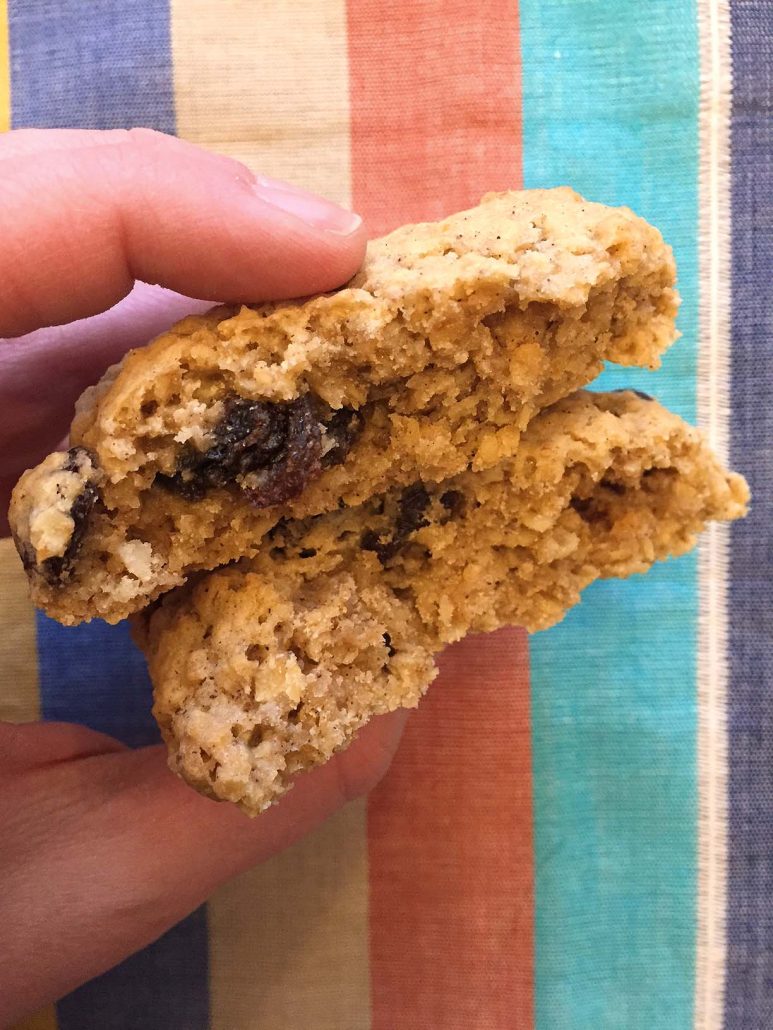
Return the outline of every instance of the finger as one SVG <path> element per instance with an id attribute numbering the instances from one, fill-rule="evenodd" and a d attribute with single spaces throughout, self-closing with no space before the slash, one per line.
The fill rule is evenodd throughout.
<path id="1" fill-rule="evenodd" d="M 15 724 L 0 722 L 0 781 L 7 782 L 7 778 L 24 770 L 100 755 L 111 754 L 126 750 L 125 745 L 109 736 L 79 725 L 54 722 Z"/>
<path id="2" fill-rule="evenodd" d="M 127 350 L 144 344 L 185 315 L 204 311 L 211 307 L 211 302 L 195 300 L 156 286 L 137 283 L 129 295 L 108 311 L 67 325 L 42 329 L 12 341 L 0 341 L 0 536 L 8 534 L 6 514 L 11 491 L 21 473 L 35 464 L 67 435 L 76 400 L 86 387 L 97 380 L 108 366 L 120 359 Z"/>
<path id="3" fill-rule="evenodd" d="M 255 176 L 242 164 L 150 130 L 131 130 L 110 144 L 22 155 L 3 162 L 3 191 L 0 209 L 4 233 L 0 245 L 0 335 L 13 336 L 46 325 L 60 324 L 104 310 L 126 295 L 137 279 L 205 299 L 236 301 L 296 296 L 335 287 L 352 275 L 362 260 L 365 242 L 360 221 L 341 208 L 292 187 Z"/>
<path id="4" fill-rule="evenodd" d="M 25 156 L 38 155 L 49 151 L 68 150 L 103 145 L 112 145 L 123 140 L 127 130 L 58 129 L 22 128 L 3 133 L 0 137 L 0 161 Z"/>
<path id="5" fill-rule="evenodd" d="M 150 942 L 204 901 L 220 883 L 292 843 L 353 797 L 373 787 L 385 770 L 398 741 L 405 712 L 374 719 L 349 749 L 315 771 L 299 777 L 294 788 L 280 804 L 252 820 L 232 806 L 201 798 L 168 772 L 160 747 L 90 758 L 18 776 L 15 791 L 7 786 L 0 799 L 0 818 L 5 842 L 0 869 L 4 889 L 0 895 L 0 952 L 7 981 L 0 992 L 0 1025 L 74 988 Z M 25 854 L 6 859 L 7 841 L 25 841 Z M 51 940 L 67 940 L 68 949 L 50 949 Z"/>

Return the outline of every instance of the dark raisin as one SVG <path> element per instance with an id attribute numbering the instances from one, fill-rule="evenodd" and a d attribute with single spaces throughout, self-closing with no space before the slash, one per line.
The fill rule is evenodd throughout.
<path id="1" fill-rule="evenodd" d="M 466 504 L 466 499 L 463 493 L 457 490 L 449 490 L 442 494 L 440 498 L 441 505 L 449 512 L 449 517 L 457 517 L 463 514 Z"/>
<path id="2" fill-rule="evenodd" d="M 86 481 L 82 489 L 76 497 L 70 510 L 70 515 L 74 523 L 74 528 L 66 549 L 63 555 L 51 557 L 40 563 L 39 570 L 44 579 L 52 586 L 58 585 L 70 578 L 75 560 L 79 552 L 85 536 L 90 515 L 98 499 L 99 492 L 95 482 Z M 79 473 L 84 457 L 88 457 L 92 465 L 96 465 L 96 457 L 84 448 L 74 447 L 67 452 L 67 460 L 62 467 L 64 471 Z"/>
<path id="3" fill-rule="evenodd" d="M 430 504 L 430 498 L 423 483 L 419 481 L 406 488 L 402 493 L 400 498 L 398 515 L 395 530 L 395 536 L 398 540 L 402 540 L 418 529 L 429 525 L 429 521 L 423 516 Z"/>
<path id="4" fill-rule="evenodd" d="M 333 446 L 326 452 L 321 461 L 322 467 L 326 468 L 338 465 L 342 463 L 351 447 L 362 431 L 364 420 L 362 412 L 356 409 L 344 407 L 334 412 L 330 419 L 323 419 L 327 437 L 333 442 Z"/>
<path id="5" fill-rule="evenodd" d="M 279 535 L 287 528 L 289 521 L 288 519 L 283 517 L 278 520 L 268 531 L 266 535 L 267 539 L 271 541 L 275 539 Z"/>
<path id="6" fill-rule="evenodd" d="M 321 471 L 321 429 L 309 398 L 301 397 L 287 405 L 286 435 L 280 450 L 266 466 L 245 476 L 241 484 L 243 490 L 255 507 L 262 508 L 279 504 L 299 495 L 308 483 L 318 477 Z"/>
<path id="7" fill-rule="evenodd" d="M 181 454 L 175 473 L 168 475 L 160 474 L 155 478 L 158 484 L 190 500 L 201 500 L 210 489 L 224 486 L 239 478 L 242 490 L 258 509 L 278 504 L 298 495 L 309 481 L 317 477 L 321 470 L 321 431 L 311 398 L 303 397 L 288 403 L 275 403 L 232 398 L 226 402 L 224 417 L 212 432 L 212 444 L 204 453 L 190 447 Z"/>
<path id="8" fill-rule="evenodd" d="M 429 520 L 423 516 L 430 504 L 430 498 L 423 483 L 417 482 L 403 490 L 399 502 L 397 516 L 391 538 L 382 541 L 381 535 L 373 530 L 366 531 L 361 539 L 361 549 L 375 552 L 383 566 L 392 559 L 401 549 L 410 535 L 420 528 L 429 525 Z"/>
<path id="9" fill-rule="evenodd" d="M 316 556 L 317 552 L 316 548 L 302 548 L 299 553 L 299 557 L 302 559 L 312 558 Z"/>
<path id="10" fill-rule="evenodd" d="M 387 632 L 383 632 L 383 638 L 389 657 L 392 657 L 396 652 L 395 648 L 392 645 L 391 635 Z"/>
<path id="11" fill-rule="evenodd" d="M 379 534 L 373 530 L 366 530 L 362 537 L 360 546 L 364 550 L 371 551 L 376 553 L 381 563 L 384 564 L 396 553 L 397 548 L 393 540 L 382 541 Z"/>
<path id="12" fill-rule="evenodd" d="M 212 488 L 224 486 L 240 475 L 244 475 L 271 462 L 280 453 L 288 434 L 288 405 L 231 398 L 226 402 L 224 417 L 212 432 L 212 444 L 204 453 L 190 447 L 185 450 L 178 461 L 177 471 L 170 476 L 159 474 L 155 481 L 189 500 L 199 500 Z"/>

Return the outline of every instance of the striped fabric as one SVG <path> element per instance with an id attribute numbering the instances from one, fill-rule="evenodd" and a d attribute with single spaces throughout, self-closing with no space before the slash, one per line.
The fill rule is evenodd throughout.
<path id="1" fill-rule="evenodd" d="M 639 385 L 706 429 L 714 446 L 750 479 L 755 506 L 745 523 L 709 533 L 698 552 L 630 582 L 597 584 L 559 627 L 530 639 L 515 630 L 467 640 L 442 656 L 442 677 L 409 725 L 390 774 L 366 801 L 353 803 L 307 840 L 234 881 L 157 943 L 23 1024 L 29 1030 L 475 1030 L 762 1029 L 773 1027 L 773 516 L 773 371 L 770 292 L 773 267 L 773 2 L 769 0 L 370 0 L 92 0 L 0 0 L 0 127 L 147 125 L 184 137 L 356 207 L 374 233 L 473 204 L 485 190 L 568 182 L 596 200 L 629 204 L 664 230 L 680 265 L 682 339 L 658 374 L 605 372 L 608 385 Z M 13 548 L 0 542 L 0 717 L 16 721 L 42 717 L 83 722 L 135 745 L 155 739 L 146 672 L 123 627 L 62 628 L 30 610 Z"/>

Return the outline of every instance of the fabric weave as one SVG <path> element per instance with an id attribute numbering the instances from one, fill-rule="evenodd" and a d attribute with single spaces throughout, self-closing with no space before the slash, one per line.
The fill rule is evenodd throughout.
<path id="1" fill-rule="evenodd" d="M 0 0 L 0 130 L 29 126 L 151 126 L 239 158 L 257 171 L 290 179 L 361 211 L 374 235 L 409 220 L 434 218 L 473 203 L 487 190 L 569 183 L 596 201 L 628 204 L 660 227 L 676 252 L 680 275 L 682 337 L 657 373 L 606 371 L 604 385 L 640 387 L 707 430 L 714 445 L 751 481 L 754 507 L 747 521 L 707 537 L 698 552 L 630 582 L 597 584 L 559 627 L 529 640 L 517 630 L 469 640 L 443 655 L 441 677 L 410 724 L 391 772 L 369 799 L 354 803 L 306 840 L 228 885 L 158 942 L 23 1024 L 30 1030 L 369 1030 L 521 1029 L 763 1030 L 773 1025 L 773 640 L 771 272 L 773 268 L 773 14 L 772 0 L 497 0 L 473 6 L 464 0 L 124 0 Z M 0 717 L 15 721 L 40 718 L 80 721 L 137 746 L 155 739 L 146 671 L 123 626 L 63 628 L 31 610 L 13 548 L 0 542 Z"/>

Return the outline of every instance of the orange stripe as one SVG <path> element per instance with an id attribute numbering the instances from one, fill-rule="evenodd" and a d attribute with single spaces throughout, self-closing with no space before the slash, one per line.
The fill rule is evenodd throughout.
<path id="1" fill-rule="evenodd" d="M 443 655 L 441 677 L 409 723 L 392 769 L 370 798 L 369 817 L 372 1019 L 373 1030 L 407 1026 L 442 1027 L 446 1030 L 517 1030 L 533 1026 L 533 890 L 530 743 L 526 635 L 509 630 L 487 637 L 470 638 Z"/>
<path id="2" fill-rule="evenodd" d="M 433 219 L 477 203 L 483 192 L 516 187 L 521 180 L 520 62 L 516 0 L 494 0 L 482 5 L 463 0 L 349 0 L 350 110 L 352 141 L 352 190 L 355 207 L 365 216 L 374 235 L 407 221 Z"/>
<path id="3" fill-rule="evenodd" d="M 442 657 L 442 676 L 411 720 L 391 771 L 369 800 L 370 926 L 373 1030 L 407 1026 L 508 1028 L 531 1027 L 533 1016 L 533 888 L 528 663 L 525 635 L 509 631 L 459 644 Z M 483 192 L 520 186 L 520 83 L 516 0 L 497 0 L 481 7 L 462 0 L 402 0 L 388 4 L 375 0 L 349 0 L 349 27 L 352 202 L 376 234 L 406 221 L 435 218 L 477 202 Z"/>

